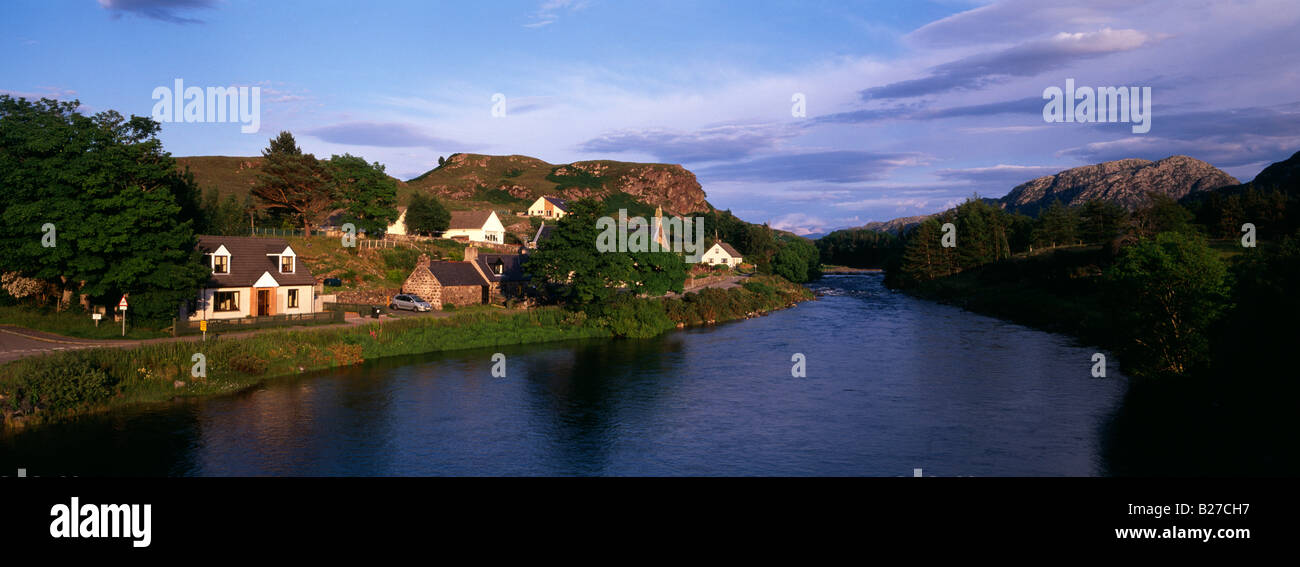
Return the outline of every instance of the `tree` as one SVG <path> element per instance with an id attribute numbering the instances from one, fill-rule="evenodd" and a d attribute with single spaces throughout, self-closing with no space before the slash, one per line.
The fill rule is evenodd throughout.
<path id="1" fill-rule="evenodd" d="M 905 235 L 904 249 L 898 269 L 890 271 L 901 274 L 901 285 L 910 285 L 952 273 L 951 254 L 940 245 L 941 225 L 937 219 L 931 218 L 924 221 Z"/>
<path id="2" fill-rule="evenodd" d="M 111 109 L 88 117 L 78 112 L 79 102 L 31 101 L 0 95 L 0 188 L 0 250 L 0 271 L 16 272 L 60 286 L 60 306 L 68 305 L 74 292 L 99 301 L 116 303 L 119 294 L 129 294 L 133 314 L 146 320 L 163 321 L 174 317 L 181 302 L 192 297 L 207 274 L 200 261 L 193 229 L 197 189 L 191 177 L 177 172 L 175 162 L 156 139 L 161 126 L 147 117 L 124 117 Z M 53 247 L 43 244 L 47 226 L 53 228 Z"/>
<path id="3" fill-rule="evenodd" d="M 406 212 L 405 223 L 409 232 L 416 234 L 431 235 L 447 230 L 450 220 L 450 214 L 444 206 L 434 197 L 417 193 L 412 196 Z"/>
<path id="4" fill-rule="evenodd" d="M 1135 375 L 1183 374 L 1207 358 L 1208 329 L 1228 304 L 1228 273 L 1225 265 L 1200 236 L 1180 232 L 1164 232 L 1125 249 L 1105 275 L 1115 292 L 1116 305 L 1129 333 L 1124 360 L 1131 366 Z"/>
<path id="5" fill-rule="evenodd" d="M 683 293 L 687 267 L 680 254 L 673 252 L 643 252 L 631 254 L 632 263 L 631 288 L 634 293 L 652 296 L 661 296 L 671 291 L 679 293 Z"/>
<path id="6" fill-rule="evenodd" d="M 1049 246 L 1053 247 L 1072 244 L 1077 241 L 1077 217 L 1074 212 L 1061 204 L 1059 200 L 1054 200 L 1052 204 L 1041 213 L 1038 220 L 1038 228 L 1035 240 L 1042 246 Z"/>
<path id="7" fill-rule="evenodd" d="M 819 253 L 816 247 L 808 240 L 798 237 L 782 238 L 779 242 L 779 247 L 772 261 L 772 272 L 792 282 L 799 283 L 807 282 L 820 276 L 820 268 Z"/>
<path id="8" fill-rule="evenodd" d="M 382 234 L 399 215 L 395 207 L 397 185 L 395 180 L 385 174 L 385 167 L 377 162 L 371 164 L 361 157 L 345 154 L 332 156 L 327 165 L 333 186 L 332 191 L 337 201 L 336 205 L 343 209 L 343 221 L 352 223 L 359 229 L 373 236 Z"/>
<path id="9" fill-rule="evenodd" d="M 596 247 L 602 232 L 597 223 L 603 208 L 600 202 L 589 197 L 570 203 L 569 213 L 558 221 L 550 237 L 543 241 L 524 266 L 535 282 L 545 285 L 558 296 L 573 306 L 592 306 L 598 309 L 612 298 L 618 287 L 635 279 L 632 255 L 615 251 L 601 252 Z"/>
<path id="10" fill-rule="evenodd" d="M 328 170 L 311 154 L 303 154 L 290 132 L 283 131 L 275 138 L 271 139 L 269 145 L 262 153 L 264 160 L 257 182 L 250 192 L 259 199 L 259 207 L 272 212 L 281 212 L 287 214 L 302 226 L 307 235 L 336 211 L 334 189 Z"/>
<path id="11" fill-rule="evenodd" d="M 1081 239 L 1089 244 L 1108 243 L 1121 235 L 1128 222 L 1128 213 L 1124 208 L 1113 202 L 1094 199 L 1086 202 L 1079 210 L 1079 231 Z"/>
<path id="12" fill-rule="evenodd" d="M 1149 237 L 1164 232 L 1194 232 L 1195 228 L 1192 222 L 1194 215 L 1170 196 L 1160 193 L 1151 192 L 1149 196 L 1150 204 L 1136 213 L 1133 218 L 1133 224 L 1139 237 Z"/>

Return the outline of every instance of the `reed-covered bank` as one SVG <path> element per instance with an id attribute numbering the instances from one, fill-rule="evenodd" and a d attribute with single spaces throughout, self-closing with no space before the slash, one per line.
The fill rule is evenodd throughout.
<path id="1" fill-rule="evenodd" d="M 709 289 L 677 299 L 630 299 L 594 314 L 552 306 L 525 311 L 482 309 L 460 313 L 448 318 L 411 318 L 329 330 L 276 330 L 245 337 L 195 342 L 165 342 L 124 349 L 114 348 L 65 351 L 11 362 L 0 367 L 0 402 L 5 428 L 27 427 L 109 409 L 241 391 L 274 377 L 357 364 L 382 357 L 573 339 L 653 336 L 674 328 L 734 320 L 786 307 L 813 297 L 807 289 L 774 277 L 761 277 L 740 288 L 728 290 Z M 204 376 L 195 377 L 196 354 L 203 354 Z"/>

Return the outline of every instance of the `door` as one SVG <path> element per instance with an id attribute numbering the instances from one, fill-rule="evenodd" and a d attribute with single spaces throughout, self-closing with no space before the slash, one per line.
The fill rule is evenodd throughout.
<path id="1" fill-rule="evenodd" d="M 271 294 L 270 290 L 257 290 L 257 316 L 264 316 L 273 314 L 271 306 Z"/>

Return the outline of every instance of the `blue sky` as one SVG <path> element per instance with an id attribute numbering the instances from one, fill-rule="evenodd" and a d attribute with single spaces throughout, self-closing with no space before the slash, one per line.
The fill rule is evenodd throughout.
<path id="1" fill-rule="evenodd" d="M 261 86 L 261 130 L 246 134 L 230 123 L 166 123 L 160 138 L 173 155 L 257 155 L 276 131 L 291 130 L 305 150 L 323 157 L 346 152 L 384 163 L 397 178 L 413 178 L 453 151 L 529 155 L 555 163 L 597 158 L 680 163 L 697 173 L 711 202 L 748 220 L 806 233 L 940 210 L 974 193 L 998 198 L 1020 182 L 1069 167 L 1127 157 L 1158 159 L 1179 153 L 1202 159 L 1244 180 L 1300 149 L 1300 3 L 1289 0 L 1225 2 L 1041 1 L 830 2 L 541 0 L 495 2 L 230 0 L 22 0 L 7 3 L 0 30 L 7 56 L 0 60 L 0 91 L 31 97 L 77 98 L 87 110 L 150 115 L 153 90 L 181 78 L 187 86 Z M 1135 135 L 1127 124 L 1045 123 L 1043 89 L 1064 86 L 1068 77 L 1081 86 L 1152 87 L 1152 131 Z M 506 116 L 491 116 L 494 93 L 506 95 Z M 794 92 L 806 98 L 806 117 L 791 116 Z"/>

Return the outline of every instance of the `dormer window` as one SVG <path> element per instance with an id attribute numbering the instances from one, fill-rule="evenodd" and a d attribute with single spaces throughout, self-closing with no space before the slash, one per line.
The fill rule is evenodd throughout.
<path id="1" fill-rule="evenodd" d="M 213 255 L 213 274 L 225 274 L 229 273 L 229 256 L 225 255 Z"/>
<path id="2" fill-rule="evenodd" d="M 502 275 L 504 271 L 504 264 L 500 259 L 491 264 L 491 268 L 494 274 L 498 275 Z"/>
<path id="3" fill-rule="evenodd" d="M 285 274 L 289 274 L 294 273 L 294 256 L 280 256 L 280 273 Z"/>

